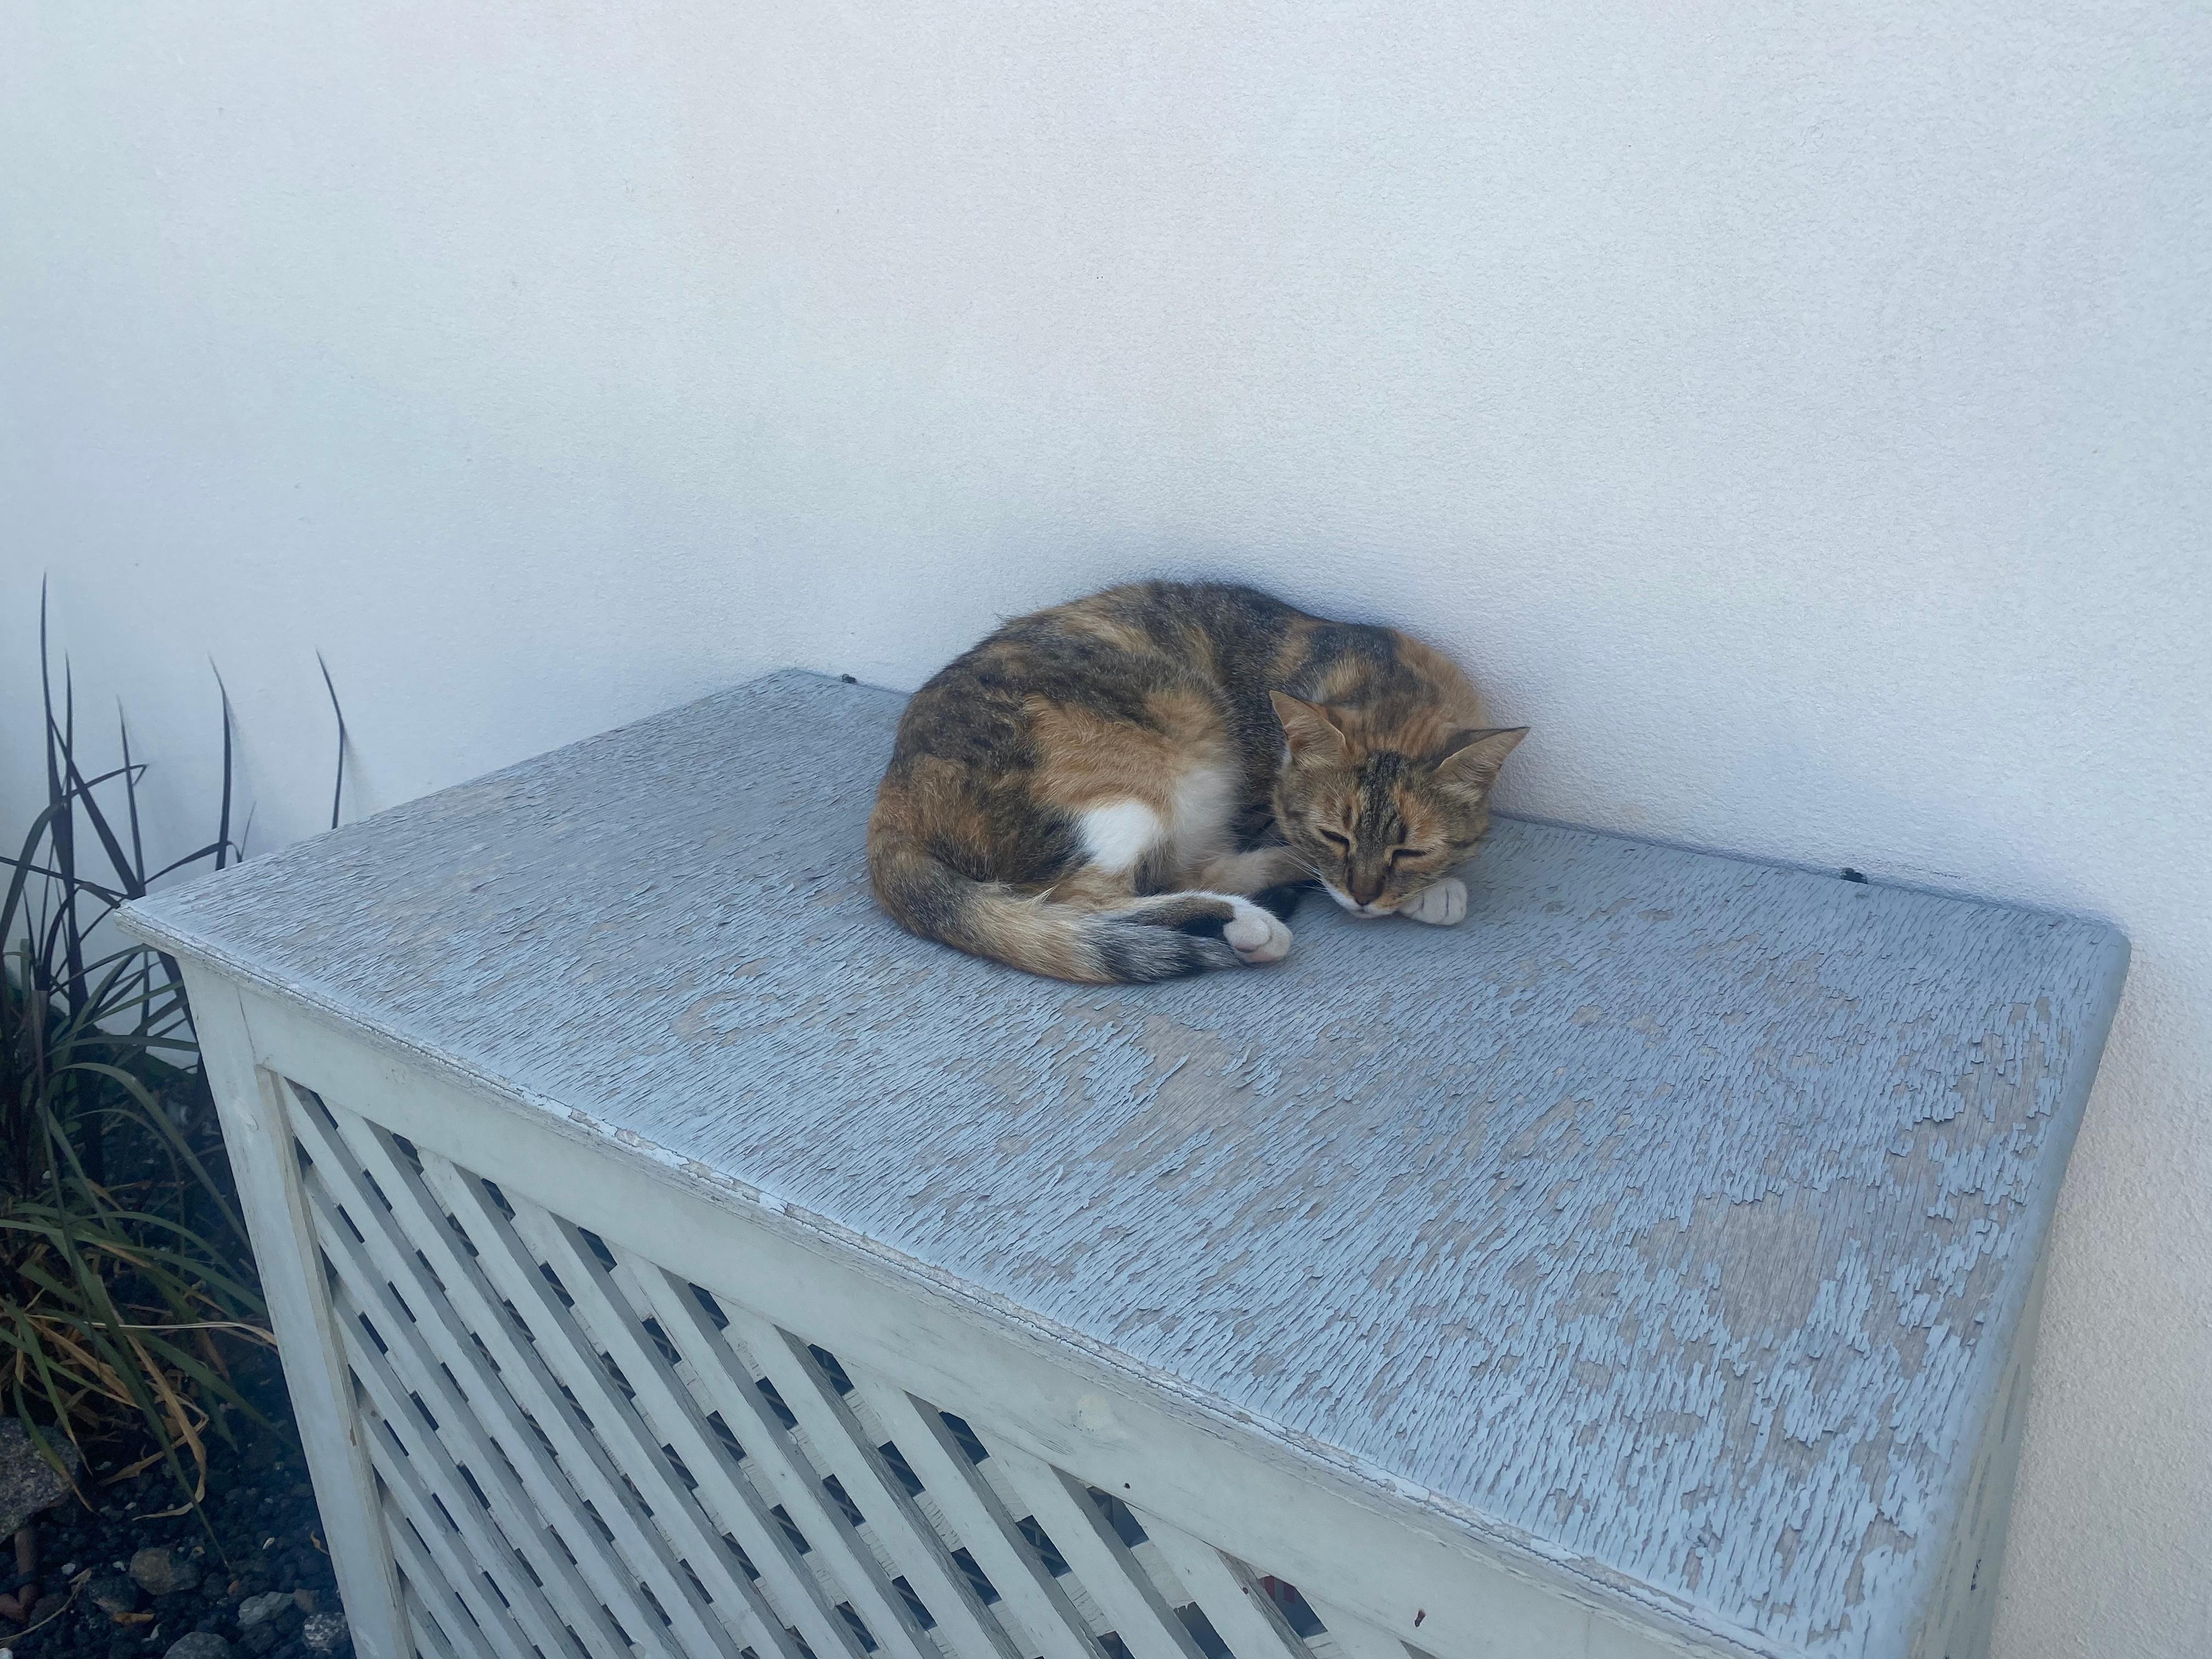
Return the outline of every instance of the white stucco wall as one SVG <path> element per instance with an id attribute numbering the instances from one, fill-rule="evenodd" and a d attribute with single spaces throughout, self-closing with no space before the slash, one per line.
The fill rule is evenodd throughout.
<path id="1" fill-rule="evenodd" d="M 1003 615 L 1140 572 L 1241 574 L 1312 606 L 1401 623 L 1452 647 L 1534 737 L 1512 764 L 1510 805 L 1565 818 L 2111 916 L 2134 939 L 2135 970 L 2063 1202 L 1998 1649 L 2002 1659 L 2212 1652 L 2212 422 L 2211 10 L 2112 0 L 1862 4 L 1104 5 L 1060 3 L 211 4 L 118 10 L 59 0 L 0 9 L 0 797 L 16 823 L 33 788 L 27 661 L 40 572 L 90 702 L 121 696 L 158 767 L 149 811 L 173 844 L 207 823 L 215 734 L 210 654 L 232 685 L 258 846 L 306 833 L 325 811 L 331 735 L 313 653 L 325 653 L 353 721 L 356 811 L 370 810 L 787 661 L 908 686 Z"/>

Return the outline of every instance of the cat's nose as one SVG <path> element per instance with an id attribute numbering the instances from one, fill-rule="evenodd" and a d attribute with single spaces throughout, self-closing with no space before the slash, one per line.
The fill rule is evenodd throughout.
<path id="1" fill-rule="evenodd" d="M 1371 905 L 1380 897 L 1384 884 L 1379 876 L 1370 882 L 1362 882 L 1357 876 L 1352 880 L 1350 890 L 1354 900 L 1362 906 Z"/>

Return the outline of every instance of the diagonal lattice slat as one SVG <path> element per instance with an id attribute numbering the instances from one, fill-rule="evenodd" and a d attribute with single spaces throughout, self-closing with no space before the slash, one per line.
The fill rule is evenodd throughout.
<path id="1" fill-rule="evenodd" d="M 605 1603 L 627 1593 L 600 1552 L 586 1549 L 581 1556 L 562 1538 L 562 1528 L 579 1530 L 583 1497 L 567 1483 L 558 1464 L 544 1456 L 529 1420 L 497 1381 L 489 1359 L 461 1323 L 422 1254 L 410 1247 L 357 1169 L 348 1174 L 346 1160 L 312 1098 L 296 1116 L 296 1130 L 311 1162 L 306 1184 L 327 1263 L 343 1297 L 341 1322 L 356 1385 L 372 1396 L 410 1395 L 435 1401 L 443 1431 L 434 1443 L 447 1450 L 450 1475 L 442 1490 L 477 1497 L 507 1541 L 522 1571 L 507 1594 L 530 1601 L 521 1585 L 540 1586 L 571 1643 L 587 1656 L 625 1643 Z M 417 1324 L 411 1308 L 420 1306 L 429 1326 L 417 1343 L 387 1344 L 380 1333 L 379 1319 L 398 1334 Z M 478 1557 L 487 1570 L 506 1553 L 495 1552 Z M 456 1501 L 454 1513 L 466 1513 L 473 1505 Z"/>
<path id="2" fill-rule="evenodd" d="M 452 1318 L 415 1322 L 411 1328 L 433 1345 L 428 1358 L 477 1372 L 483 1394 L 504 1389 L 541 1447 L 519 1445 L 511 1454 L 518 1468 L 549 1457 L 574 1490 L 564 1510 L 554 1492 L 546 1518 L 558 1529 L 575 1534 L 568 1544 L 631 1645 L 653 1638 L 665 1623 L 674 1639 L 664 1650 L 687 1655 L 735 1656 L 741 1649 L 708 1609 L 692 1566 L 679 1564 L 644 1498 L 597 1437 L 599 1425 L 568 1386 L 572 1377 L 599 1404 L 604 1422 L 617 1427 L 623 1419 L 586 1370 L 589 1360 L 577 1343 L 566 1356 L 566 1377 L 555 1376 L 521 1310 L 490 1285 L 477 1269 L 474 1243 L 457 1237 L 404 1155 L 363 1121 L 337 1114 L 337 1127 L 365 1186 L 357 1207 L 382 1206 L 386 1221 L 419 1256 L 431 1282 L 422 1291 Z M 657 1451 L 649 1462 L 632 1447 L 632 1463 L 647 1484 L 666 1488 Z M 697 1547 L 709 1572 L 727 1579 L 706 1534 Z M 674 1492 L 663 1491 L 665 1509 L 682 1513 Z"/>
<path id="3" fill-rule="evenodd" d="M 1254 1575 L 1240 1563 L 1149 1514 L 1139 1518 L 1146 1531 L 1223 1641 L 1243 1659 L 1304 1659 L 1305 1648 Z"/>
<path id="4" fill-rule="evenodd" d="M 583 1327 L 569 1279 L 588 1297 L 594 1289 L 562 1241 L 558 1266 L 532 1253 L 503 1212 L 514 1206 L 502 1193 L 495 1204 L 486 1184 L 432 1155 L 422 1158 L 425 1185 L 446 1202 L 447 1214 L 473 1237 L 483 1238 L 481 1260 L 503 1294 L 562 1340 L 568 1382 L 598 1419 L 627 1431 L 613 1452 L 627 1481 L 645 1486 L 670 1512 L 692 1550 L 688 1566 L 702 1553 L 714 1559 L 730 1597 L 748 1603 L 756 1619 L 744 1635 L 763 1641 L 792 1618 L 817 1653 L 849 1650 L 852 1637 L 823 1616 L 788 1549 L 749 1501 L 716 1502 L 732 1485 L 702 1478 L 696 1471 L 715 1472 L 717 1462 L 693 1419 L 671 1398 L 663 1380 L 631 1343 L 623 1322 L 600 1313 L 606 1340 L 623 1351 L 619 1358 Z M 769 1609 L 746 1567 L 784 1591 L 784 1617 Z M 733 1574 L 724 1559 L 735 1553 L 716 1544 L 731 1534 L 753 1544 Z M 683 1436 L 690 1456 L 669 1460 L 670 1434 Z"/>
<path id="5" fill-rule="evenodd" d="M 1407 1659 L 1396 1640 L 1341 1618 L 1294 1625 L 1256 1571 L 1157 1516 L 1141 1516 L 950 1407 L 921 1398 L 892 1376 L 855 1366 L 754 1310 L 542 1206 L 512 1181 L 500 1186 L 296 1085 L 289 1085 L 304 1196 L 319 1243 L 415 1647 L 423 1659 L 597 1659 L 629 1654 L 714 1659 Z"/>
<path id="6" fill-rule="evenodd" d="M 1004 1629 L 988 1617 L 974 1589 L 927 1523 L 815 1357 L 795 1339 L 744 1309 L 726 1303 L 725 1310 L 748 1351 L 848 1494 L 857 1502 L 865 1494 L 866 1511 L 878 1518 L 878 1533 L 888 1553 L 943 1628 L 956 1651 L 1021 1659 Z"/>
<path id="7" fill-rule="evenodd" d="M 1104 1516 L 1083 1491 L 1049 1463 L 1010 1446 L 994 1449 L 1014 1489 L 1029 1503 L 1037 1521 L 1115 1626 L 1118 1635 L 1134 1659 L 1203 1659 L 1189 1634 Z"/>
<path id="8" fill-rule="evenodd" d="M 999 1598 L 1000 1619 L 1012 1628 L 1019 1651 L 1042 1659 L 1101 1659 L 1103 1651 L 1086 1621 L 1019 1529 L 1019 1520 L 979 1473 L 939 1410 L 917 1401 L 896 1383 L 848 1367 L 856 1391 L 869 1406 L 943 1515 L 953 1534 L 963 1539 Z"/>
<path id="9" fill-rule="evenodd" d="M 514 1555 L 524 1571 L 512 1590 L 513 1611 L 529 1641 L 501 1650 L 522 1655 L 531 1645 L 549 1655 L 578 1650 L 570 1625 L 598 1612 L 597 1604 L 573 1599 L 565 1613 L 555 1612 L 544 1590 L 549 1573 L 562 1589 L 571 1582 L 563 1560 L 558 1568 L 543 1541 L 525 1533 L 526 1542 L 538 1545 L 538 1564 L 501 1532 L 489 1498 L 446 1504 L 440 1492 L 471 1498 L 488 1486 L 500 1496 L 499 1511 L 509 1518 L 527 1515 L 531 1508 L 505 1455 L 497 1451 L 443 1366 L 422 1379 L 437 1411 L 433 1431 L 410 1449 L 413 1456 L 396 1467 L 377 1433 L 367 1437 L 380 1474 L 403 1512 L 421 1525 L 435 1509 L 459 1536 L 459 1548 L 478 1563 L 501 1562 Z M 326 1253 L 335 1269 L 333 1299 L 343 1328 L 367 1334 L 398 1313 L 390 1286 L 373 1278 L 359 1243 L 348 1249 L 343 1224 L 317 1185 L 310 1194 L 338 1239 Z M 422 1394 L 401 1379 L 379 1336 L 349 1341 L 349 1354 L 361 1406 L 382 1426 L 426 1411 Z"/>

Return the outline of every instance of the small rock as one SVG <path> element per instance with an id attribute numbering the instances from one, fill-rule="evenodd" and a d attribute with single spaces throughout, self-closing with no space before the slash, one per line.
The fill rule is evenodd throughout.
<path id="1" fill-rule="evenodd" d="M 318 1599 L 316 1591 L 311 1588 L 301 1587 L 294 1590 L 292 1594 L 295 1604 L 302 1613 L 313 1614 L 317 1609 Z"/>
<path id="2" fill-rule="evenodd" d="M 102 1572 L 94 1575 L 87 1584 L 86 1595 L 94 1607 L 117 1619 L 135 1611 L 139 1599 L 138 1588 L 125 1573 Z"/>
<path id="3" fill-rule="evenodd" d="M 202 1569 L 188 1557 L 181 1559 L 165 1548 L 149 1547 L 138 1551 L 131 1559 L 128 1569 L 129 1576 L 148 1594 L 157 1597 L 189 1591 L 199 1586 Z"/>
<path id="4" fill-rule="evenodd" d="M 301 1639 L 310 1651 L 319 1654 L 333 1653 L 345 1642 L 348 1633 L 345 1621 L 340 1615 L 328 1613 L 314 1613 L 307 1619 L 301 1631 Z"/>
<path id="5" fill-rule="evenodd" d="M 233 1649 L 228 1641 L 217 1633 L 196 1632 L 183 1636 L 166 1650 L 162 1659 L 233 1659 Z"/>
<path id="6" fill-rule="evenodd" d="M 31 1442 L 27 1431 L 20 1421 L 11 1416 L 0 1419 L 0 1540 L 11 1537 L 34 1515 L 52 1505 L 70 1491 L 80 1461 L 76 1449 L 70 1442 L 50 1435 L 47 1441 L 65 1468 L 58 1470 Z"/>
<path id="7" fill-rule="evenodd" d="M 294 1605 L 291 1595 L 281 1591 L 270 1591 L 246 1598 L 239 1607 L 237 1617 L 241 1630 L 250 1629 L 264 1623 Z"/>

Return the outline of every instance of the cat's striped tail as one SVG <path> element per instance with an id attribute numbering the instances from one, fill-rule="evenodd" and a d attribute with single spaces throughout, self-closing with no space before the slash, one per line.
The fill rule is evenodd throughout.
<path id="1" fill-rule="evenodd" d="M 1142 899 L 1110 909 L 1089 908 L 970 878 L 938 859 L 914 836 L 878 822 L 870 827 L 868 858 L 872 890 L 882 908 L 910 933 L 1041 975 L 1086 983 L 1145 983 L 1278 959 L 1288 950 L 1290 931 L 1265 908 L 1245 898 L 1213 893 L 1177 892 Z"/>

